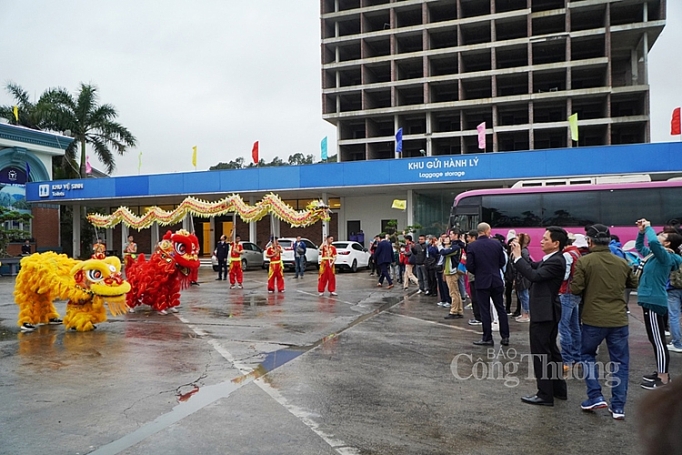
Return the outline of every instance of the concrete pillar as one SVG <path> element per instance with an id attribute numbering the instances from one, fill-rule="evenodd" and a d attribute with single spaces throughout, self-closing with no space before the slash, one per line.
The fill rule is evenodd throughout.
<path id="1" fill-rule="evenodd" d="M 158 223 L 154 222 L 150 227 L 151 245 L 151 252 L 149 253 L 153 253 L 156 247 L 160 240 L 159 235 L 159 228 Z"/>
<path id="2" fill-rule="evenodd" d="M 432 141 L 432 113 L 426 112 L 426 131 L 425 135 L 426 139 L 426 156 L 433 156 Z"/>
<path id="3" fill-rule="evenodd" d="M 341 139 L 341 122 L 337 122 L 336 129 L 337 136 L 336 147 L 336 159 L 337 163 L 342 161 L 341 156 L 341 152 L 339 144 L 339 140 Z M 337 112 L 339 112 L 338 109 Z"/>
<path id="4" fill-rule="evenodd" d="M 209 252 L 213 252 L 215 249 L 215 219 L 216 218 L 212 217 L 209 220 Z"/>
<path id="5" fill-rule="evenodd" d="M 345 197 L 340 197 L 340 207 L 337 212 L 338 233 L 339 239 L 348 239 L 347 225 L 346 221 L 345 208 Z"/>
<path id="6" fill-rule="evenodd" d="M 648 52 L 649 54 L 648 33 L 644 32 L 642 43 L 643 67 L 643 71 L 641 84 L 645 85 L 649 83 L 648 72 Z M 645 3 L 645 9 L 646 5 Z M 645 12 L 646 13 L 646 8 Z M 646 22 L 646 17 L 645 20 Z"/>
<path id="7" fill-rule="evenodd" d="M 105 231 L 106 240 L 105 245 L 106 243 L 106 249 L 109 250 L 113 250 L 114 248 L 113 233 L 113 229 L 108 227 Z"/>
<path id="8" fill-rule="evenodd" d="M 253 243 L 257 243 L 257 223 L 255 222 L 250 222 L 249 225 L 249 241 Z M 250 195 L 249 199 L 249 203 L 251 206 L 255 205 L 255 197 Z"/>
<path id="9" fill-rule="evenodd" d="M 77 204 L 72 206 L 72 229 L 73 233 L 72 244 L 73 257 L 78 259 L 81 255 L 81 206 Z"/>
<path id="10" fill-rule="evenodd" d="M 412 189 L 411 189 L 407 191 L 407 196 L 406 201 L 407 199 L 406 207 L 407 223 L 408 227 L 414 225 L 414 213 L 413 206 L 414 198 L 414 194 Z"/>
<path id="11" fill-rule="evenodd" d="M 121 245 L 120 252 L 122 257 L 127 243 L 127 238 L 129 235 L 129 231 L 130 233 L 129 227 L 123 223 L 121 223 Z"/>
<path id="12" fill-rule="evenodd" d="M 324 220 L 322 226 L 322 240 L 320 243 L 321 245 L 329 234 L 329 221 Z M 326 193 L 322 193 L 322 200 L 324 204 L 328 206 L 328 194 Z"/>

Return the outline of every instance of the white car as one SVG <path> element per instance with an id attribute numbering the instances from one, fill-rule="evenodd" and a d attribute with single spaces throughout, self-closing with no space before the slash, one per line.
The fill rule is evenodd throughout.
<path id="1" fill-rule="evenodd" d="M 337 257 L 335 263 L 336 267 L 340 269 L 344 269 L 356 272 L 359 268 L 368 267 L 370 258 L 371 255 L 367 249 L 357 242 L 353 241 L 336 241 L 331 244 L 336 247 L 337 253 Z M 321 263 L 321 258 L 317 260 Z"/>
<path id="2" fill-rule="evenodd" d="M 295 269 L 293 245 L 297 238 L 279 238 L 278 241 L 283 250 L 282 259 L 284 268 L 293 270 Z M 306 262 L 307 266 L 313 265 L 317 267 L 318 265 L 318 247 L 313 242 L 305 238 L 300 239 L 306 244 Z M 270 241 L 266 246 L 262 254 L 263 260 L 263 269 L 267 268 L 269 265 L 269 260 L 266 256 L 267 249 L 270 245 Z"/>
<path id="3" fill-rule="evenodd" d="M 242 255 L 242 267 L 244 271 L 249 267 L 261 267 L 263 259 L 263 250 L 254 243 L 241 241 L 240 243 L 243 247 L 244 251 Z M 216 256 L 212 254 L 211 262 L 212 262 L 213 271 L 218 272 L 218 261 Z M 229 265 L 229 257 L 228 259 L 228 267 Z"/>

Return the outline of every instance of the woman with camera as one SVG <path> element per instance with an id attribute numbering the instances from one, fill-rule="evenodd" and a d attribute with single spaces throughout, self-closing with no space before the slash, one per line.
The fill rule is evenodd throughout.
<path id="1" fill-rule="evenodd" d="M 665 337 L 664 320 L 668 311 L 667 293 L 666 288 L 671 271 L 676 270 L 682 265 L 682 257 L 676 253 L 682 243 L 682 236 L 676 233 L 668 233 L 662 232 L 657 235 L 647 219 L 641 219 L 636 222 L 639 232 L 635 247 L 644 259 L 637 291 L 638 304 L 643 308 L 644 321 L 648 338 L 653 347 L 657 365 L 657 371 L 650 375 L 644 375 L 641 387 L 651 390 L 667 385 L 669 381 L 668 367 L 669 361 L 669 353 Z M 647 239 L 648 247 L 644 246 Z"/>

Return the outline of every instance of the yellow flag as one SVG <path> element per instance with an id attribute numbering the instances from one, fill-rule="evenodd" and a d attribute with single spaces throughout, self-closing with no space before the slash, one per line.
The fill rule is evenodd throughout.
<path id="1" fill-rule="evenodd" d="M 196 169 L 197 157 L 197 146 L 193 146 L 192 164 Z"/>
<path id="2" fill-rule="evenodd" d="M 19 122 L 17 121 L 19 120 L 18 111 L 18 106 L 14 105 L 16 106 L 13 106 L 13 113 L 15 117 L 15 121 Z"/>
<path id="3" fill-rule="evenodd" d="M 401 200 L 395 199 L 394 201 L 393 199 L 392 207 L 393 209 L 406 210 L 406 206 L 407 202 L 406 200 Z"/>
<path id="4" fill-rule="evenodd" d="M 140 172 L 142 164 L 142 151 L 140 151 L 138 157 L 138 173 Z"/>
<path id="5" fill-rule="evenodd" d="M 578 125 L 578 115 L 579 114 L 575 113 L 568 118 L 572 141 L 574 141 L 578 142 L 579 138 Z"/>

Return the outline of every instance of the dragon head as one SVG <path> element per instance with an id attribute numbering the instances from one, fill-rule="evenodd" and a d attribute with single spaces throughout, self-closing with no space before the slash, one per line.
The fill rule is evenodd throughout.
<path id="1" fill-rule="evenodd" d="M 91 259 L 80 262 L 72 268 L 71 273 L 79 289 L 93 295 L 104 297 L 116 297 L 125 295 L 131 288 L 129 283 L 122 278 L 121 269 L 121 261 L 116 257 L 108 257 L 104 259 Z"/>
<path id="2" fill-rule="evenodd" d="M 172 261 L 179 272 L 188 277 L 191 270 L 196 269 L 200 266 L 198 255 L 199 251 L 199 245 L 198 238 L 184 229 L 180 229 L 174 233 L 168 230 L 161 241 L 158 246 L 158 250 L 167 261 Z"/>
<path id="3" fill-rule="evenodd" d="M 325 204 L 323 200 L 313 200 L 306 205 L 306 210 L 313 212 L 313 215 L 315 219 L 325 220 L 326 221 L 330 220 L 330 216 L 331 210 L 329 206 Z"/>

